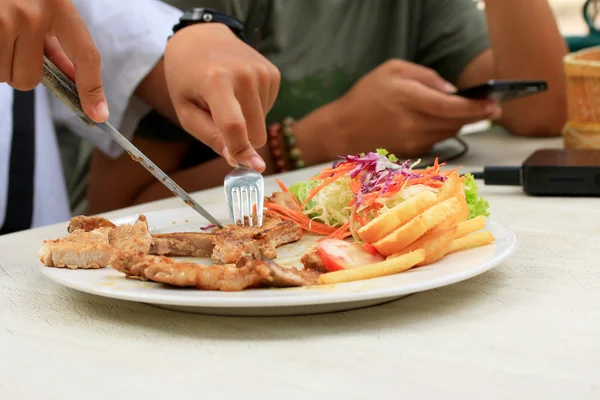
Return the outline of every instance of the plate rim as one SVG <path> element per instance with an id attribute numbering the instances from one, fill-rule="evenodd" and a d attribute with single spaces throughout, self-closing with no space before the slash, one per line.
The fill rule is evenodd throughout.
<path id="1" fill-rule="evenodd" d="M 517 235 L 511 228 L 498 222 L 494 219 L 487 217 L 486 221 L 495 224 L 506 231 L 508 235 L 502 239 L 510 241 L 510 245 L 500 253 L 476 266 L 467 270 L 415 283 L 397 286 L 368 288 L 361 290 L 344 292 L 318 293 L 308 296 L 254 297 L 227 297 L 227 292 L 214 292 L 215 296 L 193 297 L 170 297 L 164 293 L 159 293 L 157 297 L 149 298 L 147 293 L 138 293 L 132 292 L 128 289 L 110 290 L 105 287 L 81 285 L 70 279 L 65 279 L 61 276 L 66 273 L 93 273 L 98 270 L 82 270 L 76 271 L 40 266 L 42 274 L 55 283 L 80 292 L 113 299 L 129 301 L 147 304 L 154 304 L 202 308 L 271 308 L 349 303 L 371 300 L 394 298 L 447 286 L 470 279 L 486 272 L 501 264 L 517 250 L 520 243 Z M 311 286 L 298 288 L 279 288 L 253 289 L 253 291 L 297 291 L 311 290 Z M 153 211 L 143 214 L 147 216 L 152 214 L 185 209 L 185 207 Z M 113 222 L 129 220 L 135 217 L 131 215 L 113 219 Z M 332 286 L 352 284 L 356 282 L 333 285 L 318 286 L 314 288 L 322 290 Z M 385 276 L 361 281 L 366 282 L 390 278 Z M 477 249 L 471 249 L 466 251 L 477 251 L 497 244 L 493 243 Z M 185 291 L 198 291 L 192 288 L 180 288 L 172 290 Z"/>

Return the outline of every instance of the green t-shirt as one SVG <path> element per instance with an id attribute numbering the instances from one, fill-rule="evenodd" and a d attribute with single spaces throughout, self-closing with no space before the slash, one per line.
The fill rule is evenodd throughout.
<path id="1" fill-rule="evenodd" d="M 183 10 L 195 7 L 209 7 L 232 14 L 244 22 L 250 14 L 265 16 L 257 49 L 281 70 L 282 82 L 277 101 L 268 116 L 269 122 L 278 121 L 287 116 L 300 118 L 315 109 L 342 96 L 361 77 L 388 59 L 395 58 L 413 62 L 432 68 L 448 81 L 455 83 L 460 73 L 476 56 L 489 47 L 489 42 L 484 14 L 472 0 L 162 0 Z"/>

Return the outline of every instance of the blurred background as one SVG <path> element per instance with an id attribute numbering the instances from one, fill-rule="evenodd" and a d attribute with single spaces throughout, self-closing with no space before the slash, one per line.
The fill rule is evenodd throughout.
<path id="1" fill-rule="evenodd" d="M 585 0 L 549 0 L 549 2 L 554 9 L 562 33 L 570 35 L 578 35 L 587 33 L 587 28 L 582 17 L 582 10 Z"/>

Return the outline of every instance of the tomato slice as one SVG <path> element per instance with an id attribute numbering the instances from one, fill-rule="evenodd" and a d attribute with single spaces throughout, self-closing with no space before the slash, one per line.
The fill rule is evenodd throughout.
<path id="1" fill-rule="evenodd" d="M 363 246 L 364 250 L 365 250 L 371 254 L 376 255 L 380 255 L 380 254 L 376 248 L 372 245 L 367 243 L 364 243 Z"/>
<path id="2" fill-rule="evenodd" d="M 385 258 L 379 254 L 374 254 L 366 250 L 362 247 L 356 244 L 347 241 L 336 239 L 325 239 L 319 243 L 319 253 L 322 260 L 328 270 L 333 272 L 339 270 L 353 268 L 378 262 L 383 261 Z"/>

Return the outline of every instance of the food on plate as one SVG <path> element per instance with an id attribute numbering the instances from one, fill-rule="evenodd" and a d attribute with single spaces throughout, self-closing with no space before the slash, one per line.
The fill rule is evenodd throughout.
<path id="1" fill-rule="evenodd" d="M 131 279 L 148 280 L 180 287 L 193 287 L 204 290 L 236 291 L 251 287 L 264 286 L 283 287 L 306 286 L 315 283 L 320 274 L 314 271 L 302 271 L 282 267 L 271 261 L 265 260 L 248 259 L 241 265 L 230 264 L 206 266 L 190 262 L 177 262 L 170 257 L 127 253 L 120 253 L 111 261 L 111 266 Z"/>
<path id="2" fill-rule="evenodd" d="M 113 228 L 117 226 L 107 219 L 102 217 L 94 216 L 78 216 L 71 218 L 70 223 L 67 230 L 70 233 L 77 230 L 82 230 L 87 232 L 101 228 Z"/>
<path id="3" fill-rule="evenodd" d="M 395 274 L 405 271 L 413 267 L 425 259 L 425 251 L 420 249 L 401 256 L 390 258 L 377 263 L 323 274 L 318 278 L 318 282 L 322 284 L 334 284 L 367 279 Z"/>
<path id="4" fill-rule="evenodd" d="M 384 260 L 385 258 L 379 254 L 367 251 L 362 246 L 346 241 L 338 239 L 326 239 L 321 241 L 318 247 L 319 251 L 319 256 L 328 271 L 336 271 L 376 263 Z"/>
<path id="5" fill-rule="evenodd" d="M 93 229 L 94 223 L 99 220 L 94 216 L 89 223 L 80 216 L 75 218 L 78 226 L 84 227 L 91 230 L 75 229 L 76 224 L 71 223 L 68 228 L 73 228 L 67 236 L 54 240 L 45 240 L 40 251 L 40 260 L 44 265 L 52 267 L 66 267 L 70 269 L 95 269 L 107 266 L 113 256 L 119 252 L 134 252 L 148 254 L 152 240 L 145 216 L 141 215 L 135 223 L 131 225 L 126 224 L 118 226 L 108 227 L 104 223 Z"/>
<path id="6" fill-rule="evenodd" d="M 455 225 L 443 230 L 431 230 L 414 242 L 399 252 L 391 255 L 390 258 L 394 258 L 419 249 L 423 249 L 425 252 L 425 257 L 423 261 L 416 265 L 417 266 L 429 265 L 439 260 L 445 256 L 449 248 L 455 237 L 457 230 L 457 226 Z"/>
<path id="7" fill-rule="evenodd" d="M 430 192 L 437 196 L 436 204 L 455 196 L 461 204 L 461 214 L 465 214 L 468 207 L 468 219 L 481 215 L 488 216 L 489 203 L 480 196 L 477 186 L 472 175 L 459 176 L 457 169 L 442 171 L 444 164 L 436 161 L 430 168 L 418 169 L 418 161 L 411 164 L 410 160 L 401 162 L 382 148 L 376 151 L 361 155 L 343 157 L 332 165 L 310 179 L 295 183 L 288 188 L 281 184 L 282 192 L 290 194 L 267 198 L 265 204 L 270 215 L 277 215 L 283 218 L 294 220 L 309 232 L 343 238 L 351 236 L 358 242 L 372 242 L 380 238 L 374 239 L 368 224 L 379 216 L 387 215 L 394 209 L 396 220 L 403 209 L 398 210 L 394 207 L 423 192 Z M 381 222 L 388 216 L 377 220 L 375 226 L 388 226 Z M 368 235 L 362 239 L 358 231 L 362 229 L 361 233 Z M 402 219 L 396 223 L 403 224 Z"/>
<path id="8" fill-rule="evenodd" d="M 457 225 L 457 229 L 455 237 L 460 238 L 470 233 L 481 230 L 485 228 L 485 220 L 483 216 L 478 216 L 476 218 L 458 223 Z"/>
<path id="9" fill-rule="evenodd" d="M 236 264 L 239 260 L 243 261 L 247 258 L 263 258 L 274 259 L 276 255 L 276 248 L 282 245 L 298 241 L 302 238 L 303 232 L 299 226 L 291 221 L 286 221 L 272 217 L 265 218 L 261 227 L 255 226 L 251 227 L 234 225 L 226 225 L 223 229 L 213 232 L 179 232 L 153 235 L 153 241 L 151 249 L 151 254 L 170 256 L 205 257 L 210 257 L 219 264 Z"/>
<path id="10" fill-rule="evenodd" d="M 377 241 L 390 234 L 400 226 L 405 224 L 422 213 L 430 207 L 437 203 L 437 196 L 432 192 L 428 191 L 424 191 L 413 196 L 395 206 L 387 213 L 380 214 L 367 224 L 358 229 L 357 233 L 362 240 L 368 243 L 372 243 Z"/>
<path id="11" fill-rule="evenodd" d="M 51 267 L 75 269 L 79 268 L 94 269 L 106 267 L 113 256 L 115 251 L 114 247 L 109 244 L 109 232 L 111 228 L 99 228 L 89 232 L 82 230 L 76 230 L 72 232 L 67 236 L 56 240 L 45 240 L 39 252 L 40 261 L 45 265 Z"/>
<path id="12" fill-rule="evenodd" d="M 265 218 L 261 227 L 227 225 L 222 229 L 209 230 L 204 227 L 194 232 L 150 233 L 145 215 L 140 215 L 135 223 L 116 225 L 105 218 L 80 216 L 72 218 L 68 227 L 68 235 L 60 239 L 44 241 L 39 258 L 45 266 L 89 269 L 109 266 L 131 279 L 148 280 L 173 286 L 206 290 L 237 291 L 261 287 L 293 287 L 340 283 L 386 276 L 433 264 L 452 253 L 492 243 L 495 239 L 485 228 L 489 205 L 486 200 L 481 198 L 472 176 L 468 174 L 462 176 L 455 170 L 443 171 L 437 160 L 431 167 L 416 169 L 418 163 L 401 162 L 383 149 L 373 153 L 344 157 L 309 180 L 296 183 L 288 188 L 278 181 L 281 190 L 265 198 Z M 305 232 L 313 238 L 316 244 L 300 257 L 303 268 L 285 267 L 277 263 L 277 247 L 300 241 Z M 180 261 L 172 257 L 190 257 L 211 259 L 213 265 L 202 265 L 188 260 Z"/>
<path id="13" fill-rule="evenodd" d="M 479 232 L 470 234 L 466 236 L 456 239 L 452 242 L 448 250 L 447 254 L 449 254 L 468 249 L 478 247 L 492 243 L 495 239 L 491 233 L 487 231 L 482 231 L 484 232 Z"/>
<path id="14" fill-rule="evenodd" d="M 326 236 L 330 239 L 341 240 L 352 237 L 353 246 L 337 246 L 338 250 L 347 249 L 353 253 L 359 244 L 366 252 L 388 259 L 394 259 L 421 249 L 426 256 L 414 266 L 425 266 L 436 262 L 451 252 L 472 246 L 476 247 L 493 242 L 493 236 L 490 232 L 463 240 L 458 240 L 472 233 L 485 228 L 485 216 L 489 215 L 489 203 L 481 197 L 473 177 L 470 173 L 461 176 L 456 169 L 442 171 L 443 164 L 436 162 L 430 167 L 417 170 L 418 163 L 401 162 L 384 150 L 380 149 L 374 153 L 343 157 L 331 167 L 323 170 L 311 179 L 293 184 L 288 188 L 278 181 L 282 191 L 266 199 L 265 206 L 269 215 L 275 215 L 295 221 L 306 231 Z M 301 260 L 305 268 L 325 272 L 333 270 L 346 270 L 369 263 L 355 256 L 338 254 L 332 263 L 332 257 L 318 246 L 302 256 Z M 339 263 L 344 257 L 356 259 L 354 263 Z"/>
<path id="15" fill-rule="evenodd" d="M 429 208 L 422 213 L 418 215 L 405 224 L 398 227 L 391 233 L 380 240 L 371 244 L 378 250 L 381 255 L 389 256 L 397 252 L 401 251 L 409 245 L 443 222 L 459 213 L 461 208 L 459 201 L 455 198 L 450 198 Z"/>

